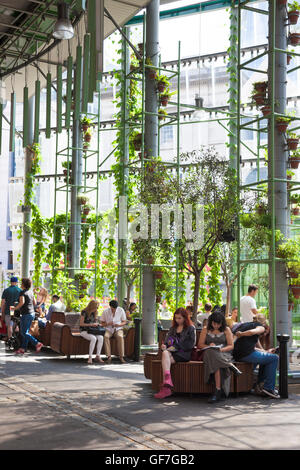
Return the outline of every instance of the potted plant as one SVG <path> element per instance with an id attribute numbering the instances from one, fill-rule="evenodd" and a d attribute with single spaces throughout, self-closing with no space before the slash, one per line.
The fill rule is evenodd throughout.
<path id="1" fill-rule="evenodd" d="M 169 83 L 170 83 L 168 79 L 165 75 L 160 75 L 156 77 L 157 81 L 157 89 L 159 93 L 164 93 L 165 89 L 169 87 Z"/>
<path id="2" fill-rule="evenodd" d="M 265 94 L 266 91 L 268 86 L 268 82 L 266 81 L 258 81 L 260 82 L 255 82 L 253 83 L 253 87 L 256 92 L 260 92 L 264 94 Z"/>
<path id="3" fill-rule="evenodd" d="M 285 116 L 281 116 L 276 118 L 276 127 L 279 133 L 283 133 L 286 132 L 287 128 L 291 121 L 291 118 Z"/>
<path id="4" fill-rule="evenodd" d="M 72 165 L 72 162 L 71 161 L 67 162 L 69 161 L 64 161 L 63 163 L 62 161 L 63 173 L 66 177 L 68 175 L 68 171 L 70 173 Z"/>
<path id="5" fill-rule="evenodd" d="M 254 223 L 253 219 L 251 215 L 251 214 L 246 213 L 242 213 L 240 216 L 240 221 L 241 225 L 245 228 L 249 228 L 253 227 Z"/>
<path id="6" fill-rule="evenodd" d="M 163 268 L 154 268 L 153 271 L 155 279 L 162 279 L 164 272 L 162 269 Z"/>
<path id="7" fill-rule="evenodd" d="M 85 142 L 84 140 L 83 145 L 83 150 L 86 151 L 87 151 L 90 146 L 90 142 Z"/>
<path id="8" fill-rule="evenodd" d="M 300 194 L 290 194 L 290 203 L 295 204 L 299 204 L 300 206 Z"/>
<path id="9" fill-rule="evenodd" d="M 88 215 L 90 211 L 92 208 L 92 206 L 88 204 L 84 205 L 83 209 L 83 213 L 84 215 Z"/>
<path id="10" fill-rule="evenodd" d="M 89 128 L 93 127 L 93 123 L 92 119 L 88 118 L 86 117 L 88 116 L 84 116 L 81 120 L 81 127 L 83 132 L 86 133 Z"/>
<path id="11" fill-rule="evenodd" d="M 292 213 L 294 216 L 298 216 L 300 212 L 300 207 L 298 206 L 292 209 Z"/>
<path id="12" fill-rule="evenodd" d="M 290 31 L 289 36 L 289 43 L 293 45 L 294 46 L 296 46 L 300 44 L 300 33 L 291 33 Z"/>
<path id="13" fill-rule="evenodd" d="M 90 128 L 88 128 L 86 132 L 84 134 L 84 141 L 86 142 L 90 142 L 92 137 L 92 132 Z"/>
<path id="14" fill-rule="evenodd" d="M 289 284 L 291 285 L 289 286 L 295 299 L 299 299 L 300 297 L 300 276 L 299 276 L 295 279 L 292 280 L 293 284 Z"/>
<path id="15" fill-rule="evenodd" d="M 299 165 L 300 161 L 300 153 L 298 150 L 291 155 L 289 157 L 290 167 L 293 169 L 297 169 Z"/>
<path id="16" fill-rule="evenodd" d="M 288 130 L 287 135 L 287 141 L 288 149 L 291 150 L 296 150 L 298 145 L 299 140 L 299 136 L 295 133 L 290 131 L 290 133 Z"/>
<path id="17" fill-rule="evenodd" d="M 78 203 L 81 205 L 86 205 L 88 203 L 89 199 L 89 197 L 85 194 L 78 194 L 77 199 Z"/>
<path id="18" fill-rule="evenodd" d="M 138 132 L 137 131 L 133 137 L 133 142 L 134 148 L 137 152 L 138 151 L 141 149 L 142 145 L 142 134 Z"/>
<path id="19" fill-rule="evenodd" d="M 270 105 L 266 105 L 261 108 L 261 109 L 263 116 L 266 116 L 270 114 L 271 112 L 271 107 Z"/>
<path id="20" fill-rule="evenodd" d="M 165 119 L 167 115 L 167 111 L 161 108 L 158 111 L 158 119 L 161 120 L 165 120 Z"/>
<path id="21" fill-rule="evenodd" d="M 294 279 L 299 277 L 300 273 L 300 261 L 297 261 L 293 262 L 288 262 L 287 265 L 288 271 L 288 275 L 289 277 Z"/>
<path id="22" fill-rule="evenodd" d="M 298 2 L 294 1 L 292 3 L 288 3 L 288 20 L 290 25 L 295 25 L 297 24 L 300 12 L 300 6 Z"/>
<path id="23" fill-rule="evenodd" d="M 167 92 L 166 94 L 160 96 L 160 102 L 161 106 L 162 106 L 166 107 L 168 104 L 169 98 L 170 100 L 170 96 Z"/>

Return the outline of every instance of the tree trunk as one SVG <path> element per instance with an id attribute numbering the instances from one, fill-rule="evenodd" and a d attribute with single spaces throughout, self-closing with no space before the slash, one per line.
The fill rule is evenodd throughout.
<path id="1" fill-rule="evenodd" d="M 194 296 L 193 294 L 193 315 L 192 319 L 196 326 L 197 322 L 197 315 L 199 298 L 200 282 L 200 274 L 196 274 L 198 275 L 195 275 Z"/>

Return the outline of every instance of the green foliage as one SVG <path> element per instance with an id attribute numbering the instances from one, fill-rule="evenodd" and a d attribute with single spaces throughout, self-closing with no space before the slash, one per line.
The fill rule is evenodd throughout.
<path id="1" fill-rule="evenodd" d="M 300 4 L 296 1 L 292 1 L 294 2 L 289 2 L 288 5 L 288 12 L 295 11 L 300 11 Z"/>

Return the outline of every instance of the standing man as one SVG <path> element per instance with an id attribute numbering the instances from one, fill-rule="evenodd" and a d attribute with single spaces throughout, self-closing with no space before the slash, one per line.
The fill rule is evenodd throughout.
<path id="1" fill-rule="evenodd" d="M 107 363 L 110 364 L 111 362 L 111 353 L 110 338 L 115 336 L 117 343 L 117 348 L 121 364 L 127 363 L 124 359 L 124 347 L 123 326 L 125 326 L 127 322 L 126 315 L 124 309 L 118 306 L 118 302 L 115 300 L 111 300 L 109 304 L 109 308 L 105 309 L 100 319 L 101 325 L 106 328 L 104 336 L 104 346 L 107 357 Z"/>
<path id="2" fill-rule="evenodd" d="M 12 335 L 12 324 L 10 312 L 10 307 L 14 307 L 16 303 L 18 303 L 21 290 L 18 286 L 18 277 L 12 277 L 10 281 L 11 283 L 10 287 L 6 288 L 3 292 L 1 305 L 2 321 L 5 322 L 7 328 L 7 332 L 8 340 Z"/>
<path id="3" fill-rule="evenodd" d="M 248 287 L 248 294 L 244 296 L 240 299 L 240 308 L 241 316 L 240 320 L 242 323 L 249 322 L 253 322 L 253 316 L 258 314 L 256 303 L 254 299 L 258 291 L 258 287 L 253 284 Z"/>

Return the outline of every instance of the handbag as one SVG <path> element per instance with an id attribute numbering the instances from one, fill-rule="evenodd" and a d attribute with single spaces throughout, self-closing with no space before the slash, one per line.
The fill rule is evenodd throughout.
<path id="1" fill-rule="evenodd" d="M 101 335 L 102 337 L 105 333 L 105 328 L 100 326 L 96 327 L 89 327 L 87 331 L 88 334 L 91 334 L 97 336 Z"/>

